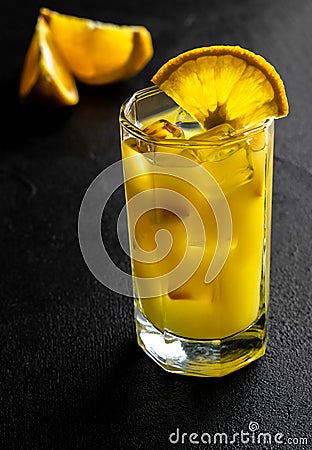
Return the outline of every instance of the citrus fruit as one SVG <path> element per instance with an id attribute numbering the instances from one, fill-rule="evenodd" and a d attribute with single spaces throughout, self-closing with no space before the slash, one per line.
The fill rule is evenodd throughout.
<path id="1" fill-rule="evenodd" d="M 87 84 L 95 85 L 106 84 L 124 80 L 132 77 L 142 70 L 153 56 L 153 46 L 150 32 L 143 26 L 121 26 L 63 14 L 42 7 L 39 12 L 48 24 L 55 40 L 56 45 L 74 77 Z"/>
<path id="2" fill-rule="evenodd" d="M 241 130 L 263 121 L 268 118 L 277 118 L 286 116 L 288 112 L 288 103 L 283 82 L 273 66 L 261 56 L 238 46 L 212 46 L 197 48 L 183 53 L 165 63 L 157 72 L 151 80 L 155 84 L 201 124 L 206 129 L 225 123 L 229 124 L 236 130 Z"/>
<path id="3" fill-rule="evenodd" d="M 59 106 L 64 105 L 72 105 L 77 103 L 79 98 L 74 78 L 70 74 L 66 65 L 62 59 L 55 44 L 50 30 L 43 17 L 39 16 L 37 21 L 36 28 L 26 55 L 21 75 L 19 90 L 19 95 L 22 101 L 33 99 L 42 103 L 51 104 Z"/>

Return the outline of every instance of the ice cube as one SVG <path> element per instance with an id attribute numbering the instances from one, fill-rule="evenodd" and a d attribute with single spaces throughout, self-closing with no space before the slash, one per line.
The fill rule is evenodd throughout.
<path id="1" fill-rule="evenodd" d="M 227 139 L 235 134 L 235 129 L 230 125 L 226 123 L 215 126 L 210 129 L 192 136 L 189 140 L 192 141 L 198 141 L 193 148 L 193 153 L 196 153 L 197 158 L 202 162 L 210 161 L 208 162 L 220 161 L 228 157 L 232 154 L 239 150 L 240 146 L 237 142 L 233 141 L 222 144 L 222 141 Z M 199 141 L 203 142 L 207 140 L 207 145 L 198 145 Z"/>
<path id="2" fill-rule="evenodd" d="M 130 148 L 134 150 L 139 151 L 138 146 L 138 140 L 136 138 L 130 137 L 124 140 L 124 141 L 126 145 L 130 147 Z"/>
<path id="3" fill-rule="evenodd" d="M 124 142 L 128 147 L 137 152 L 142 153 L 146 153 L 152 151 L 152 145 L 133 137 L 131 137 L 129 138 L 124 140 Z M 130 154 L 131 153 L 127 152 L 127 156 L 130 156 Z"/>
<path id="4" fill-rule="evenodd" d="M 176 117 L 175 121 L 175 125 L 186 130 L 193 131 L 197 129 L 200 131 L 202 130 L 202 127 L 191 115 L 181 108 L 180 108 Z"/>
<path id="5" fill-rule="evenodd" d="M 212 145 L 207 143 L 207 145 L 195 146 L 189 149 L 196 157 L 198 161 L 202 163 L 207 162 L 218 162 L 228 158 L 235 153 L 241 148 L 241 144 L 237 142 L 231 142 L 226 144 L 220 144 Z"/>
<path id="6" fill-rule="evenodd" d="M 257 152 L 264 149 L 265 145 L 266 145 L 265 140 L 265 135 L 264 131 L 262 131 L 249 139 L 248 142 L 254 152 Z"/>
<path id="7" fill-rule="evenodd" d="M 231 136 L 235 135 L 235 130 L 231 125 L 227 123 L 223 123 L 218 125 L 203 132 L 194 135 L 189 139 L 194 140 L 219 141 L 230 137 Z"/>
<path id="8" fill-rule="evenodd" d="M 142 131 L 152 137 L 158 139 L 171 139 L 184 138 L 184 133 L 182 129 L 165 119 L 160 119 L 145 127 Z"/>
<path id="9" fill-rule="evenodd" d="M 154 122 L 142 129 L 142 131 L 150 136 L 155 139 L 161 139 L 159 140 L 168 139 L 175 139 L 184 138 L 184 134 L 183 130 L 164 119 L 161 119 Z M 141 153 L 147 153 L 156 151 L 154 144 L 146 141 L 131 137 L 127 138 L 129 139 L 124 139 L 125 143 L 134 150 L 135 150 Z"/>
<path id="10" fill-rule="evenodd" d="M 225 194 L 228 194 L 236 189 L 252 180 L 254 173 L 253 161 L 251 153 L 252 151 L 249 145 L 245 142 L 241 142 L 239 143 L 233 144 L 227 148 L 221 148 L 216 150 L 215 154 L 209 154 L 209 158 L 204 158 L 203 165 L 213 176 Z"/>

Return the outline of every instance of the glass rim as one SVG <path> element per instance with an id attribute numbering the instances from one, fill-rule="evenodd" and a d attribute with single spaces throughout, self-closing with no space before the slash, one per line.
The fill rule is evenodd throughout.
<path id="1" fill-rule="evenodd" d="M 249 128 L 240 131 L 236 134 L 229 136 L 227 136 L 217 141 L 212 139 L 198 140 L 193 140 L 181 138 L 163 139 L 155 138 L 143 132 L 143 130 L 130 121 L 127 117 L 129 110 L 133 103 L 141 97 L 143 99 L 146 95 L 151 93 L 155 95 L 160 94 L 167 95 L 156 85 L 141 89 L 135 92 L 123 102 L 120 109 L 119 118 L 120 125 L 135 137 L 149 144 L 155 144 L 167 147 L 177 146 L 177 141 L 179 146 L 192 147 L 205 147 L 209 146 L 213 147 L 220 146 L 233 142 L 237 142 L 243 140 L 254 137 L 271 126 L 274 121 L 274 117 L 266 119 L 261 123 Z"/>

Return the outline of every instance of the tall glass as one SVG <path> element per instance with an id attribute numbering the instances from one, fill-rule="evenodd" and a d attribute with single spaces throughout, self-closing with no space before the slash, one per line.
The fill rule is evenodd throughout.
<path id="1" fill-rule="evenodd" d="M 248 364 L 265 353 L 267 330 L 267 312 L 269 291 L 270 229 L 272 193 L 273 141 L 274 121 L 270 120 L 253 129 L 233 135 L 226 132 L 226 125 L 220 125 L 208 132 L 200 129 L 172 100 L 155 86 L 137 92 L 122 105 L 120 115 L 121 141 L 134 293 L 134 310 L 138 343 L 149 356 L 167 371 L 194 376 L 223 376 Z"/>

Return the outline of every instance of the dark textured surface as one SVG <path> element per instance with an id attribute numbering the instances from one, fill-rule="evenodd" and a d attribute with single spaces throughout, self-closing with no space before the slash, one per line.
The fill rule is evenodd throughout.
<path id="1" fill-rule="evenodd" d="M 1 23 L 1 90 L 3 111 L 0 162 L 0 265 L 1 269 L 0 288 L 0 449 L 125 449 L 208 448 L 208 444 L 169 444 L 168 436 L 178 428 L 185 433 L 223 432 L 229 435 L 247 429 L 250 421 L 258 422 L 261 431 L 273 434 L 280 432 L 287 438 L 308 438 L 308 445 L 282 444 L 229 444 L 210 448 L 312 448 L 311 421 L 311 254 L 312 126 L 311 78 L 312 74 L 311 1 L 190 1 L 128 2 L 79 1 L 73 2 L 47 1 L 44 5 L 31 0 L 2 4 Z M 195 379 L 167 374 L 146 357 L 136 345 L 131 301 L 109 291 L 91 275 L 82 258 L 77 238 L 77 217 L 81 201 L 90 182 L 108 165 L 119 159 L 118 113 L 121 102 L 136 90 L 150 84 L 149 80 L 158 67 L 169 58 L 189 48 L 220 43 L 239 44 L 265 56 L 280 72 L 286 84 L 291 111 L 289 117 L 276 123 L 276 130 L 269 345 L 265 357 L 241 371 L 221 379 Z M 64 112 L 24 111 L 16 103 L 18 78 L 40 6 L 109 22 L 147 25 L 153 35 L 155 56 L 146 68 L 134 79 L 116 86 L 97 88 L 80 87 L 80 104 Z M 108 213 L 104 218 L 107 243 L 114 234 L 114 225 Z M 129 263 L 126 257 L 116 252 L 120 267 L 127 271 Z M 122 192 L 117 192 L 116 202 L 122 204 Z"/>

